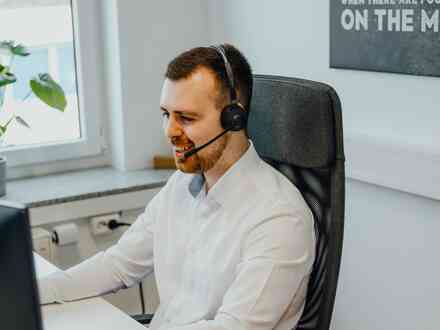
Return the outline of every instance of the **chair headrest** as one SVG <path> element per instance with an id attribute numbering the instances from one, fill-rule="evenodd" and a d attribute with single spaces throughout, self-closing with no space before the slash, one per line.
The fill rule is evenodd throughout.
<path id="1" fill-rule="evenodd" d="M 248 126 L 248 132 L 260 156 L 270 158 L 277 161 L 307 168 L 326 167 L 333 163 L 336 157 L 337 151 L 335 144 L 335 133 L 334 120 L 335 112 L 340 112 L 340 104 L 335 92 L 331 87 L 325 84 L 301 79 L 275 76 L 254 75 L 253 91 Z"/>

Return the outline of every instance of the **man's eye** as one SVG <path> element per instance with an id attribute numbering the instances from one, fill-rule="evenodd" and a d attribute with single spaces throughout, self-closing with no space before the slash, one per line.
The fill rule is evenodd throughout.
<path id="1" fill-rule="evenodd" d="M 169 118 L 169 113 L 167 112 L 162 112 L 162 117 L 167 118 Z"/>
<path id="2" fill-rule="evenodd" d="M 182 116 L 180 118 L 182 122 L 189 123 L 193 121 L 195 120 L 192 118 L 187 117 L 183 116 Z"/>

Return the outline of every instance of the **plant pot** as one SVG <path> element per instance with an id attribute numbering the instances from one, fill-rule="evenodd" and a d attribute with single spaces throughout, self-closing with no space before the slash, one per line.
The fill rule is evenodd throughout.
<path id="1" fill-rule="evenodd" d="M 0 156 L 0 197 L 6 195 L 6 158 L 2 156 Z"/>

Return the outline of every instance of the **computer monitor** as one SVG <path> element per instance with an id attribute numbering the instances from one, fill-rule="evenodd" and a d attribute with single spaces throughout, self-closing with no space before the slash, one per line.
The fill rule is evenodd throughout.
<path id="1" fill-rule="evenodd" d="M 34 264 L 28 212 L 27 208 L 16 204 L 4 201 L 0 201 L 0 329 L 16 330 L 42 330 L 42 326 L 40 306 Z"/>

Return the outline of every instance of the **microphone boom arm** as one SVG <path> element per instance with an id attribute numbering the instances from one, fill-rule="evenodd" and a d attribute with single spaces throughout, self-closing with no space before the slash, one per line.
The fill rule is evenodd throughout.
<path id="1" fill-rule="evenodd" d="M 184 158 L 186 159 L 188 158 L 199 151 L 215 141 L 229 131 L 231 129 L 227 129 L 225 130 L 214 138 L 209 141 L 201 146 L 194 149 L 188 151 L 184 153 Z"/>

